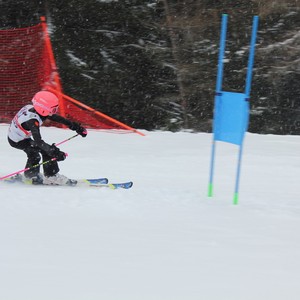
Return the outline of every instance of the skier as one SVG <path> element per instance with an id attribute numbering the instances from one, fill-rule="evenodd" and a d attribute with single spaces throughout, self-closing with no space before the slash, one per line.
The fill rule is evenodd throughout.
<path id="1" fill-rule="evenodd" d="M 26 153 L 27 159 L 26 168 L 31 168 L 24 172 L 25 178 L 31 180 L 32 184 L 51 184 L 55 185 L 76 184 L 76 182 L 59 173 L 58 161 L 62 161 L 66 159 L 66 153 L 63 152 L 53 144 L 49 145 L 41 138 L 40 127 L 46 119 L 66 125 L 72 130 L 76 132 L 84 138 L 87 134 L 87 130 L 78 123 L 68 120 L 57 114 L 58 110 L 58 98 L 53 93 L 46 91 L 40 91 L 33 96 L 32 104 L 25 105 L 14 117 L 9 127 L 8 134 L 8 141 L 11 146 L 17 149 L 22 150 Z M 44 176 L 40 173 L 40 166 L 36 166 L 41 160 L 42 155 L 43 162 L 50 161 L 45 164 L 43 164 Z M 55 157 L 55 160 L 50 160 Z"/>

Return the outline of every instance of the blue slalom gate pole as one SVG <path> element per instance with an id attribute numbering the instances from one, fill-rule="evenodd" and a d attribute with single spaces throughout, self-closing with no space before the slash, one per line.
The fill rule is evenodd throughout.
<path id="1" fill-rule="evenodd" d="M 226 40 L 227 24 L 227 14 L 223 14 L 222 17 L 221 31 L 220 42 L 220 48 L 218 62 L 218 66 L 217 81 L 216 85 L 215 106 L 216 107 L 217 98 L 221 95 L 222 86 L 223 70 L 223 61 L 224 57 Z M 214 172 L 215 156 L 215 152 L 216 144 L 215 139 L 213 136 L 212 147 L 211 155 L 210 170 L 210 176 L 208 190 L 208 197 L 212 197 L 213 193 L 213 178 Z M 213 135 L 214 133 L 214 128 L 213 130 Z"/>
<path id="2" fill-rule="evenodd" d="M 241 144 L 239 148 L 238 164 L 237 171 L 235 187 L 234 197 L 233 200 L 233 204 L 237 205 L 238 204 L 239 188 L 240 174 L 241 166 L 242 154 L 243 148 L 243 144 Z"/>
<path id="3" fill-rule="evenodd" d="M 220 40 L 220 50 L 218 60 L 218 70 L 216 87 L 216 91 L 217 93 L 221 92 L 222 88 L 223 70 L 223 64 L 225 49 L 226 40 L 227 24 L 228 15 L 227 14 L 223 14 L 222 17 L 221 33 Z"/>
<path id="4" fill-rule="evenodd" d="M 254 16 L 253 19 L 252 31 L 251 40 L 250 50 L 248 64 L 247 72 L 246 83 L 245 93 L 247 98 L 249 98 L 250 92 L 251 87 L 252 77 L 253 66 L 254 62 L 255 48 L 257 33 L 259 17 L 258 16 Z"/>
<path id="5" fill-rule="evenodd" d="M 254 60 L 255 48 L 257 32 L 258 24 L 258 20 L 259 20 L 258 16 L 253 16 L 253 20 L 250 49 L 249 57 L 247 71 L 246 83 L 245 92 L 245 101 L 249 102 L 250 92 L 252 79 L 252 75 Z M 241 167 L 241 163 L 243 147 L 243 142 L 240 144 L 239 153 L 237 171 L 234 196 L 233 203 L 234 205 L 238 204 L 239 183 L 240 177 Z M 249 113 L 245 118 L 247 118 L 244 123 L 248 124 Z"/>

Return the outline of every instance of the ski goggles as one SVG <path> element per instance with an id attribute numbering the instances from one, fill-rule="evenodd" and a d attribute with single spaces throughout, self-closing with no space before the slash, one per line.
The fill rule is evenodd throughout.
<path id="1" fill-rule="evenodd" d="M 59 108 L 58 106 L 55 106 L 51 108 L 50 109 L 49 113 L 52 114 L 56 114 L 58 112 Z"/>

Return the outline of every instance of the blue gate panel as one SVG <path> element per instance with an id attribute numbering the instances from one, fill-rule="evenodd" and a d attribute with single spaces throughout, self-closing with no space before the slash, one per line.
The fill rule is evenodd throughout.
<path id="1" fill-rule="evenodd" d="M 249 118 L 249 103 L 244 93 L 228 92 L 222 92 L 216 95 L 214 118 L 214 140 L 227 142 L 232 144 L 241 145 L 243 142 L 244 135 L 247 130 L 248 126 Z"/>

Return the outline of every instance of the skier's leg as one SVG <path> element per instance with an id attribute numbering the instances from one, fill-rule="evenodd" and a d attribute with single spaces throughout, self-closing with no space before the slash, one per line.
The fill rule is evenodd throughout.
<path id="1" fill-rule="evenodd" d="M 38 175 L 40 171 L 40 166 L 37 166 L 33 168 L 31 167 L 39 164 L 41 157 L 38 148 L 29 146 L 31 147 L 29 147 L 25 148 L 24 151 L 27 155 L 27 162 L 25 167 L 30 169 L 24 172 L 25 177 L 30 178 L 38 176 Z"/>
<path id="2" fill-rule="evenodd" d="M 24 172 L 25 177 L 30 178 L 37 176 L 39 174 L 40 168 L 39 166 L 32 168 L 31 167 L 37 164 L 39 164 L 41 158 L 40 155 L 40 149 L 32 145 L 32 141 L 29 137 L 29 139 L 26 139 L 19 142 L 15 142 L 9 139 L 8 140 L 10 145 L 13 147 L 17 149 L 22 150 L 26 153 L 27 157 L 26 168 L 30 168 L 30 169 Z"/>
<path id="3" fill-rule="evenodd" d="M 58 163 L 55 159 L 54 161 L 50 161 L 49 163 L 43 165 L 44 173 L 44 179 L 43 183 L 47 185 L 74 185 L 78 182 L 75 180 L 71 180 L 65 176 L 60 174 L 59 173 L 59 168 Z M 42 152 L 43 161 L 47 161 L 51 160 L 51 156 L 50 158 L 46 153 Z"/>
<path id="4" fill-rule="evenodd" d="M 56 160 L 52 161 L 50 161 L 52 157 L 51 157 L 44 152 L 42 150 L 41 152 L 43 159 L 44 163 L 45 161 L 49 161 L 49 162 L 43 165 L 44 174 L 46 177 L 50 177 L 55 175 L 59 172 L 59 168 L 58 164 Z"/>

